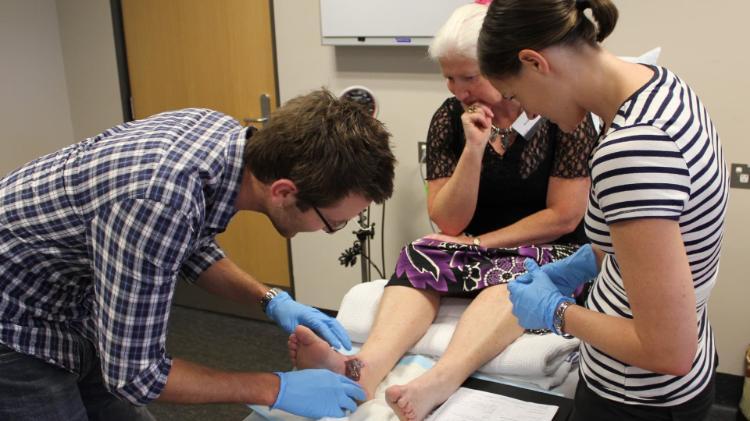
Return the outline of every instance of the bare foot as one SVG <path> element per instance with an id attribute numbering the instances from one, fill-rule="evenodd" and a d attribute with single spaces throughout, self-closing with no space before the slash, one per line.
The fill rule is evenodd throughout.
<path id="1" fill-rule="evenodd" d="M 398 417 L 400 421 L 423 421 L 434 409 L 445 401 L 457 389 L 444 383 L 428 378 L 431 376 L 421 376 L 404 385 L 398 385 L 392 386 L 386 389 L 386 401 Z"/>
<path id="2" fill-rule="evenodd" d="M 293 365 L 299 369 L 314 368 L 325 368 L 340 374 L 345 374 L 345 363 L 347 357 L 337 352 L 324 340 L 320 338 L 310 329 L 299 324 L 290 336 L 288 342 L 289 355 Z"/>
<path id="3" fill-rule="evenodd" d="M 290 336 L 288 340 L 288 347 L 290 358 L 294 366 L 299 369 L 314 368 L 323 368 L 328 369 L 342 375 L 346 375 L 346 361 L 357 358 L 353 356 L 346 356 L 337 352 L 324 340 L 319 337 L 310 329 L 299 324 Z M 365 392 L 367 397 L 365 401 L 373 398 L 374 388 L 370 388 L 361 380 L 368 375 L 363 374 L 358 382 Z M 367 372 L 368 368 L 363 364 L 361 373 Z"/>

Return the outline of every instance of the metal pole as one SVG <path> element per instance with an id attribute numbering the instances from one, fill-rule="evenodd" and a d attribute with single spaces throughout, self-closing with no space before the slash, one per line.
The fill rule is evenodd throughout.
<path id="1" fill-rule="evenodd" d="M 368 241 L 365 239 L 361 241 L 361 251 L 362 249 L 360 261 L 361 265 L 361 276 L 362 282 L 369 282 L 369 273 L 368 269 L 369 267 L 369 263 L 365 257 L 368 256 Z"/>

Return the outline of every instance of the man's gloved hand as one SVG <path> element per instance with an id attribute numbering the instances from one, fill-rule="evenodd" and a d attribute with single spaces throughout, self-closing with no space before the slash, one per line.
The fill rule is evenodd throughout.
<path id="1" fill-rule="evenodd" d="M 557 287 L 564 296 L 571 296 L 578 286 L 596 277 L 599 271 L 596 256 L 590 244 L 586 244 L 578 249 L 575 253 L 563 259 L 541 266 L 541 270 L 546 274 Z M 526 284 L 531 275 L 527 273 L 516 278 Z"/>
<path id="2" fill-rule="evenodd" d="M 329 316 L 316 309 L 299 303 L 295 301 L 285 292 L 281 292 L 268 303 L 265 313 L 288 333 L 292 333 L 298 324 L 308 327 L 325 340 L 335 348 L 342 348 L 351 349 L 351 341 L 346 331 L 340 323 L 336 319 Z"/>
<path id="3" fill-rule="evenodd" d="M 523 279 L 519 277 L 507 285 L 510 293 L 510 299 L 513 305 L 512 312 L 524 329 L 548 329 L 554 331 L 554 313 L 562 301 L 574 302 L 572 298 L 563 295 L 547 274 L 531 259 L 527 259 L 524 263 L 529 275 Z"/>
<path id="4" fill-rule="evenodd" d="M 347 410 L 354 411 L 357 407 L 355 400 L 364 400 L 366 396 L 364 390 L 356 383 L 346 377 L 325 369 L 307 369 L 298 371 L 274 373 L 280 377 L 280 389 L 276 400 L 271 409 L 280 409 L 296 415 L 317 419 L 324 417 L 344 417 Z"/>

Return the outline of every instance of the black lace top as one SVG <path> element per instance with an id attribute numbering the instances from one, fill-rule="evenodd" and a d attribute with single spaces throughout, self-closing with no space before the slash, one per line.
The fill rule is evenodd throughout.
<path id="1" fill-rule="evenodd" d="M 598 137 L 591 119 L 587 118 L 573 134 L 565 134 L 554 124 L 545 119 L 528 139 L 518 136 L 501 157 L 489 143 L 483 157 L 477 206 L 472 219 L 463 231 L 473 235 L 480 235 L 510 225 L 527 216 L 546 208 L 546 196 L 549 177 L 575 178 L 589 176 L 588 160 Z M 427 179 L 432 180 L 451 176 L 463 151 L 465 140 L 461 117 L 463 110 L 459 101 L 454 97 L 446 100 L 435 113 L 431 122 L 427 139 Z M 586 240 L 582 221 L 575 231 L 558 238 L 557 243 L 584 244 Z"/>

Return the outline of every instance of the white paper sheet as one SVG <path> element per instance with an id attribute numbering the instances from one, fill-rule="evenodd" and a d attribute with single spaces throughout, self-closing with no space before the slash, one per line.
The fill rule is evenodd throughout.
<path id="1" fill-rule="evenodd" d="M 557 411 L 558 406 L 533 403 L 487 392 L 461 387 L 441 406 L 433 414 L 427 418 L 427 421 L 485 421 L 491 419 L 495 421 L 551 421 Z"/>

